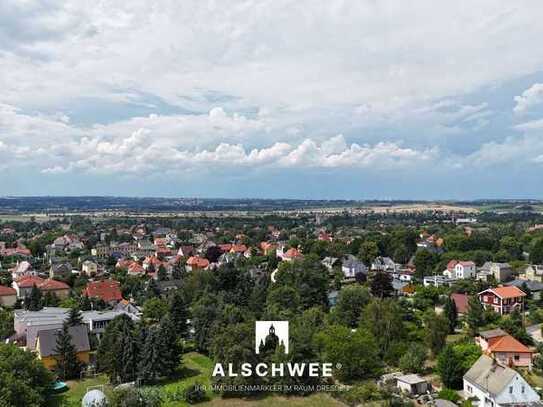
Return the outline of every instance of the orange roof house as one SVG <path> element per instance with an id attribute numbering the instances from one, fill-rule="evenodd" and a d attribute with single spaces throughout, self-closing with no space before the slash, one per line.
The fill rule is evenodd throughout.
<path id="1" fill-rule="evenodd" d="M 452 293 L 450 297 L 453 301 L 459 314 L 466 314 L 468 311 L 469 306 L 468 305 L 469 298 L 467 294 L 456 293 Z"/>
<path id="2" fill-rule="evenodd" d="M 209 260 L 206 259 L 199 256 L 191 256 L 187 261 L 187 266 L 189 266 L 192 270 L 197 269 L 204 269 L 208 267 L 209 265 Z"/>
<path id="3" fill-rule="evenodd" d="M 298 249 L 294 248 L 290 248 L 285 252 L 283 256 L 283 260 L 289 261 L 291 260 L 304 258 L 301 252 Z"/>
<path id="4" fill-rule="evenodd" d="M 17 291 L 13 288 L 0 285 L 0 305 L 4 306 L 8 306 L 11 307 L 15 305 L 17 297 Z"/>
<path id="5" fill-rule="evenodd" d="M 233 244 L 231 247 L 230 252 L 233 253 L 243 253 L 248 250 L 245 244 Z"/>
<path id="6" fill-rule="evenodd" d="M 504 365 L 520 367 L 531 367 L 532 363 L 533 351 L 516 339 L 501 329 L 494 329 L 492 330 L 480 332 L 476 338 L 476 342 L 486 354 L 490 355 Z"/>
<path id="7" fill-rule="evenodd" d="M 494 288 L 490 288 L 479 293 L 478 296 L 481 302 L 486 309 L 492 309 L 501 315 L 510 313 L 516 310 L 522 311 L 524 307 L 524 298 L 527 294 L 515 286 L 507 286 L 503 287 L 501 286 Z"/>

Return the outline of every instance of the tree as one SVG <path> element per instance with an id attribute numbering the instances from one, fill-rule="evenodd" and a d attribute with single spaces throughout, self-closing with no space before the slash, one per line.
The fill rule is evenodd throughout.
<path id="1" fill-rule="evenodd" d="M 530 261 L 534 264 L 539 264 L 543 263 L 543 238 L 537 238 L 532 244 L 530 251 Z"/>
<path id="2" fill-rule="evenodd" d="M 424 276 L 432 274 L 433 267 L 436 265 L 437 261 L 436 256 L 427 250 L 423 249 L 418 251 L 415 255 L 414 262 L 416 269 L 416 277 L 420 279 L 424 278 Z"/>
<path id="3" fill-rule="evenodd" d="M 458 317 L 457 308 L 455 303 L 453 299 L 449 296 L 446 301 L 444 305 L 444 314 L 447 319 L 449 328 L 449 333 L 452 334 L 456 331 L 455 330 L 458 320 Z"/>
<path id="4" fill-rule="evenodd" d="M 202 352 L 207 352 L 212 339 L 211 332 L 219 316 L 221 305 L 217 297 L 209 293 L 205 293 L 194 305 L 192 311 L 192 323 L 194 330 L 194 339 L 198 350 Z"/>
<path id="5" fill-rule="evenodd" d="M 2 342 L 14 333 L 14 319 L 13 312 L 6 309 L 0 309 L 0 342 Z"/>
<path id="6" fill-rule="evenodd" d="M 394 290 L 392 284 L 392 279 L 388 273 L 381 271 L 377 271 L 371 276 L 370 281 L 370 287 L 372 295 L 378 298 L 386 298 L 392 296 Z"/>
<path id="7" fill-rule="evenodd" d="M 391 351 L 395 342 L 401 342 L 405 333 L 404 327 L 402 322 L 403 314 L 402 310 L 396 301 L 389 299 L 385 299 L 381 300 L 375 299 L 367 305 L 360 320 L 360 327 L 369 330 L 377 342 L 380 352 L 381 357 L 388 360 L 392 359 L 397 355 L 393 355 Z"/>
<path id="8" fill-rule="evenodd" d="M 46 405 L 46 400 L 53 379 L 51 373 L 46 369 L 41 361 L 37 359 L 35 354 L 29 351 L 25 351 L 12 344 L 6 344 L 0 343 L 0 406 L 21 407 L 40 407 Z"/>
<path id="9" fill-rule="evenodd" d="M 315 306 L 319 306 L 328 307 L 328 301 L 329 273 L 326 268 L 322 265 L 319 258 L 314 255 L 307 255 L 302 261 L 297 260 L 290 262 L 282 262 L 279 267 L 276 277 L 276 283 L 273 284 L 270 290 L 270 294 L 274 291 L 285 287 L 290 287 L 294 289 L 298 297 L 301 310 L 305 310 Z"/>
<path id="10" fill-rule="evenodd" d="M 176 334 L 185 339 L 188 334 L 188 325 L 187 321 L 189 317 L 189 313 L 186 301 L 182 291 L 180 290 L 176 290 L 170 299 L 168 306 L 169 306 L 168 312 L 170 316 L 175 327 Z"/>
<path id="11" fill-rule="evenodd" d="M 29 295 L 25 297 L 24 301 L 25 309 L 29 310 L 30 311 L 38 311 L 42 309 L 43 307 L 42 298 L 42 294 L 40 290 L 34 284 Z"/>
<path id="12" fill-rule="evenodd" d="M 464 372 L 462 366 L 462 362 L 452 346 L 448 344 L 439 355 L 437 365 L 437 370 L 445 387 L 453 389 L 458 389 L 462 388 L 462 380 Z"/>
<path id="13" fill-rule="evenodd" d="M 427 332 L 425 340 L 427 345 L 434 355 L 438 354 L 446 343 L 446 338 L 449 332 L 449 325 L 448 321 L 443 315 L 438 315 L 432 311 L 425 315 L 425 319 L 426 331 Z"/>
<path id="14" fill-rule="evenodd" d="M 468 304 L 468 310 L 467 314 L 466 319 L 469 329 L 470 335 L 473 336 L 475 335 L 480 327 L 484 325 L 485 322 L 484 317 L 484 308 L 479 299 L 476 295 L 469 297 Z"/>
<path id="15" fill-rule="evenodd" d="M 168 275 L 165 267 L 161 264 L 158 269 L 157 277 L 159 281 L 164 281 L 168 279 Z"/>
<path id="16" fill-rule="evenodd" d="M 477 360 L 481 354 L 481 350 L 475 343 L 462 342 L 454 345 L 446 345 L 438 357 L 437 370 L 441 377 L 445 387 L 453 389 L 461 389 L 463 376 Z"/>
<path id="17" fill-rule="evenodd" d="M 125 313 L 115 318 L 107 325 L 98 349 L 97 356 L 97 362 L 98 368 L 101 372 L 105 372 L 113 383 L 126 382 L 135 380 L 138 368 L 140 343 L 135 331 L 135 326 L 133 321 Z"/>
<path id="18" fill-rule="evenodd" d="M 339 292 L 339 297 L 336 305 L 334 308 L 334 312 L 341 324 L 354 328 L 358 325 L 358 322 L 365 306 L 370 302 L 370 295 L 367 288 L 355 285 L 354 286 L 350 286 L 343 289 Z"/>
<path id="19" fill-rule="evenodd" d="M 359 257 L 364 264 L 370 265 L 377 256 L 379 256 L 379 248 L 377 244 L 373 241 L 364 241 L 360 246 Z"/>
<path id="20" fill-rule="evenodd" d="M 143 305 L 143 318 L 154 321 L 158 321 L 167 313 L 168 309 L 168 303 L 164 300 L 160 298 L 156 297 L 155 298 L 151 298 L 145 301 Z"/>
<path id="21" fill-rule="evenodd" d="M 400 358 L 399 363 L 399 367 L 402 371 L 414 373 L 422 373 L 424 370 L 424 365 L 427 358 L 427 350 L 422 344 L 414 342 L 410 344 L 408 348 L 406 353 Z"/>
<path id="22" fill-rule="evenodd" d="M 57 363 L 56 368 L 56 372 L 62 380 L 73 379 L 79 376 L 81 368 L 81 364 L 77 357 L 77 350 L 73 342 L 71 334 L 69 330 L 70 326 L 65 322 L 62 328 L 58 333 L 56 338 L 55 357 Z"/>
<path id="23" fill-rule="evenodd" d="M 144 383 L 155 383 L 159 378 L 163 376 L 166 370 L 165 364 L 165 360 L 161 354 L 163 347 L 163 340 L 161 336 L 162 333 L 159 326 L 155 325 L 150 327 L 146 335 L 142 350 L 138 367 L 138 378 Z"/>
<path id="24" fill-rule="evenodd" d="M 350 328 L 338 325 L 333 325 L 318 333 L 317 336 L 317 342 L 322 350 L 322 359 L 330 362 L 335 366 L 342 366 L 334 371 L 334 376 L 343 381 L 367 378 L 376 376 L 380 368 L 379 349 L 376 341 L 372 334 L 368 331 L 360 328 L 353 332 Z"/>
<path id="25" fill-rule="evenodd" d="M 163 370 L 162 375 L 168 377 L 173 377 L 176 373 L 180 366 L 183 350 L 182 342 L 180 340 L 177 335 L 176 327 L 170 315 L 167 315 L 161 319 L 159 327 L 161 341 L 160 344 L 160 352 L 163 363 Z"/>
<path id="26" fill-rule="evenodd" d="M 84 324 L 82 315 L 78 307 L 72 307 L 69 312 L 67 321 L 65 322 L 71 327 L 80 325 Z"/>

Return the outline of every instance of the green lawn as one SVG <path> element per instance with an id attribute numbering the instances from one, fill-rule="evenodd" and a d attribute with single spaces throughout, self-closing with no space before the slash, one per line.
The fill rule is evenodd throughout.
<path id="1" fill-rule="evenodd" d="M 71 406 L 80 406 L 83 397 L 89 388 L 94 388 L 103 385 L 106 395 L 111 392 L 111 387 L 107 384 L 108 380 L 105 375 L 100 375 L 95 378 L 86 379 L 79 381 L 68 381 L 69 390 L 62 394 L 55 396 L 51 401 L 49 405 L 50 407 Z"/>

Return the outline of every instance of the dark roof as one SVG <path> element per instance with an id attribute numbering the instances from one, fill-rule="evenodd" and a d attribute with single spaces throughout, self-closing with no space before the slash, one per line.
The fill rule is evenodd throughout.
<path id="1" fill-rule="evenodd" d="M 41 330 L 38 332 L 39 346 L 40 344 L 39 350 L 41 357 L 54 356 L 55 352 L 57 337 L 58 333 L 61 331 L 61 327 L 56 329 Z M 68 331 L 72 339 L 72 343 L 75 347 L 77 352 L 81 352 L 90 351 L 90 346 L 87 325 L 77 325 L 79 326 L 69 327 Z"/>
<path id="2" fill-rule="evenodd" d="M 524 283 L 526 286 L 530 291 L 543 291 L 543 283 L 537 282 L 538 281 L 516 279 L 516 280 L 511 281 L 506 283 L 504 283 L 504 285 L 509 286 L 514 286 L 521 289 L 524 287 Z"/>
<path id="3" fill-rule="evenodd" d="M 160 290 L 165 290 L 170 289 L 181 288 L 182 286 L 182 280 L 178 279 L 176 280 L 171 280 L 157 281 L 157 285 Z"/>
<path id="4" fill-rule="evenodd" d="M 498 328 L 490 330 L 479 332 L 479 336 L 487 340 L 492 338 L 505 336 L 508 335 L 505 331 L 499 328 Z"/>

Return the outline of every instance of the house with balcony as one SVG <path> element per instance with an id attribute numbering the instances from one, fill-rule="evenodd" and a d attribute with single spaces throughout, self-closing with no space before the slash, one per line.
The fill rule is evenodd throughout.
<path id="1" fill-rule="evenodd" d="M 523 311 L 524 307 L 524 298 L 527 294 L 515 286 L 510 286 L 506 287 L 502 287 L 490 288 L 479 293 L 478 296 L 480 301 L 486 309 L 492 309 L 500 315 L 510 314 L 515 310 Z"/>

